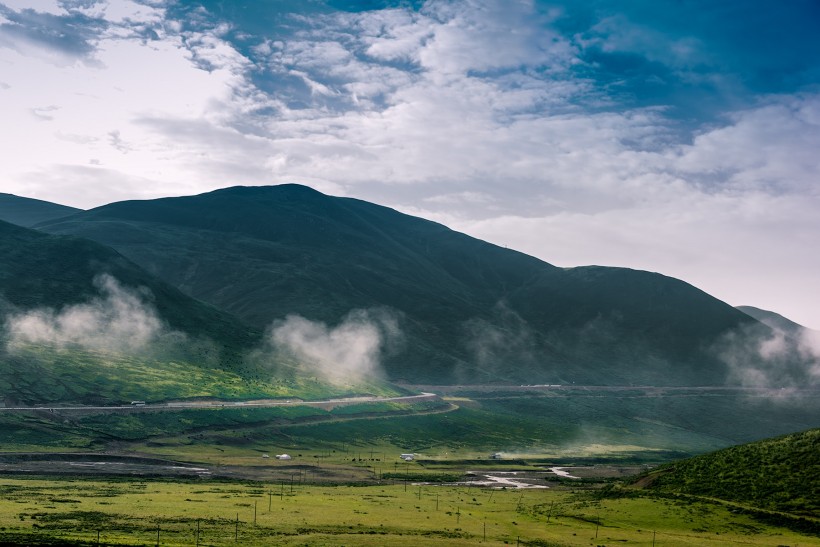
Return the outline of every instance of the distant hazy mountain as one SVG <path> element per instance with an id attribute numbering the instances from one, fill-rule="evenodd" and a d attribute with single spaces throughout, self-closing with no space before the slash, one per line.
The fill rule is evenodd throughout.
<path id="1" fill-rule="evenodd" d="M 82 210 L 75 208 L 35 199 L 21 197 L 5 193 L 0 193 L 0 220 L 26 227 L 32 226 L 38 223 L 66 216 Z"/>
<path id="2" fill-rule="evenodd" d="M 360 200 L 327 196 L 300 185 L 267 187 L 234 187 L 196 196 L 115 203 L 38 225 L 45 232 L 83 236 L 112 247 L 133 261 L 192 296 L 224 309 L 260 329 L 292 313 L 334 325 L 353 309 L 384 309 L 396 315 L 404 337 L 393 342 L 385 364 L 391 378 L 420 382 L 504 382 L 718 384 L 726 380 L 726 367 L 709 350 L 723 334 L 742 325 L 759 325 L 754 319 L 684 282 L 654 273 L 596 266 L 563 269 L 521 253 L 492 245 L 434 223 Z"/>
<path id="3" fill-rule="evenodd" d="M 771 311 L 765 310 L 750 306 L 737 306 L 736 308 L 773 329 L 780 330 L 786 333 L 794 335 L 799 333 L 806 328 L 799 324 L 790 320 L 783 316 Z"/>

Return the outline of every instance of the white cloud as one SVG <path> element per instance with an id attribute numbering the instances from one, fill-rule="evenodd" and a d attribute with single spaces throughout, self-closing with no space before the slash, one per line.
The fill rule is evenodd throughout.
<path id="1" fill-rule="evenodd" d="M 33 10 L 37 12 L 46 13 L 54 15 L 62 15 L 66 13 L 59 0 L 2 0 L 4 5 L 17 11 L 28 9 Z"/>
<path id="2" fill-rule="evenodd" d="M 0 49 L 4 66 L 4 77 L 9 84 L 0 107 L 0 115 L 15 131 L 0 131 L 0 146 L 10 152 L 2 168 L 4 191 L 48 199 L 53 193 L 53 183 L 67 190 L 60 195 L 72 196 L 63 203 L 86 207 L 110 200 L 116 193 L 105 197 L 106 187 L 118 191 L 128 179 L 141 181 L 127 190 L 137 190 L 130 197 L 144 197 L 189 190 L 196 176 L 178 163 L 178 157 L 163 138 L 139 122 L 150 117 L 193 121 L 212 120 L 217 123 L 237 91 L 245 83 L 235 71 L 242 72 L 241 56 L 207 39 L 200 40 L 191 34 L 183 38 L 171 36 L 147 44 L 131 36 L 121 37 L 112 32 L 96 44 L 95 65 L 75 64 L 57 69 L 48 61 L 7 49 Z M 207 71 L 195 67 L 193 50 L 196 57 L 209 63 L 213 70 Z M 105 171 L 81 169 L 92 161 L 104 167 Z M 25 118 L 33 113 L 46 123 L 32 124 Z M 49 85 L 55 78 L 59 78 L 59 85 Z M 87 195 L 96 201 L 83 200 Z"/>
<path id="3" fill-rule="evenodd" d="M 622 14 L 606 17 L 592 27 L 584 36 L 579 38 L 585 47 L 596 46 L 607 52 L 617 52 L 638 53 L 653 61 L 657 61 L 681 69 L 689 69 L 712 61 L 705 45 L 697 38 L 690 36 L 673 39 L 666 33 L 635 23 Z"/>
<path id="4" fill-rule="evenodd" d="M 93 2 L 79 1 L 63 1 L 59 3 L 73 13 L 80 13 L 90 18 L 101 19 L 117 25 L 154 24 L 161 24 L 165 13 L 162 7 L 163 2 L 153 2 L 157 5 L 151 5 L 151 2 L 138 2 L 131 0 L 97 0 Z"/>
<path id="5" fill-rule="evenodd" d="M 468 0 L 460 3 L 429 3 L 428 7 L 432 14 L 443 21 L 435 26 L 433 34 L 418 54 L 419 63 L 444 79 L 449 75 L 505 69 L 517 69 L 521 67 L 546 67 L 553 70 L 562 70 L 574 61 L 576 53 L 567 40 L 544 26 L 531 1 L 519 0 L 503 2 L 488 0 Z"/>
<path id="6" fill-rule="evenodd" d="M 674 165 L 685 174 L 717 178 L 739 191 L 760 189 L 781 192 L 792 190 L 817 193 L 818 189 L 816 176 L 820 169 L 820 156 L 816 152 L 820 147 L 820 95 L 800 95 L 772 99 L 761 107 L 735 113 L 728 125 L 698 135 L 691 146 L 683 146 Z"/>
<path id="7" fill-rule="evenodd" d="M 494 198 L 487 193 L 466 191 L 462 192 L 443 194 L 425 198 L 424 202 L 431 203 L 442 204 L 448 206 L 462 204 L 485 204 L 494 202 Z"/>
<path id="8" fill-rule="evenodd" d="M 385 10 L 360 16 L 357 21 L 359 33 L 364 44 L 366 54 L 373 58 L 385 61 L 395 61 L 418 62 L 418 53 L 425 42 L 433 36 L 435 23 L 428 18 L 420 14 L 403 10 Z"/>

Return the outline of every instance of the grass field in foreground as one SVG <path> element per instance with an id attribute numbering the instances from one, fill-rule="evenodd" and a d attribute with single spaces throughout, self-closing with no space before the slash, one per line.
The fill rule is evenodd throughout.
<path id="1" fill-rule="evenodd" d="M 531 490 L 494 490 L 447 486 L 382 485 L 368 486 L 330 486 L 274 484 L 202 481 L 32 479 L 1 478 L 0 487 L 0 542 L 35 544 L 57 539 L 73 544 L 104 544 L 143 545 L 159 545 L 436 545 L 514 544 L 531 545 L 661 545 L 665 546 L 792 545 L 820 545 L 820 539 L 763 524 L 718 503 L 646 497 L 598 499 L 587 491 Z"/>

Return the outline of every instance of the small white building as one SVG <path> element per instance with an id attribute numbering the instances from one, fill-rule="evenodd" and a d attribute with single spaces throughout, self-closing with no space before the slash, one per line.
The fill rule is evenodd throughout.
<path id="1" fill-rule="evenodd" d="M 278 454 L 280 455 L 275 455 L 275 458 L 278 460 L 290 460 L 293 458 L 288 454 Z"/>
<path id="2" fill-rule="evenodd" d="M 400 458 L 404 460 L 405 461 L 413 461 L 415 455 L 412 453 L 402 453 L 404 454 L 400 454 Z"/>

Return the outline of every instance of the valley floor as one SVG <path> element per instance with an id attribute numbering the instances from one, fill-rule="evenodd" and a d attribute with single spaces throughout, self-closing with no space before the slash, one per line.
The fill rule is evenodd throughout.
<path id="1" fill-rule="evenodd" d="M 381 484 L 328 486 L 305 481 L 283 482 L 243 482 L 195 479 L 190 480 L 38 478 L 16 478 L 0 476 L 0 542 L 19 544 L 126 545 L 435 545 L 549 545 L 558 546 L 603 545 L 713 546 L 820 545 L 820 538 L 760 522 L 747 513 L 721 503 L 681 498 L 626 497 L 610 498 L 599 495 L 597 488 L 562 486 L 525 490 L 468 486 L 435 486 L 385 480 Z"/>
<path id="2" fill-rule="evenodd" d="M 546 386 L 451 386 L 449 394 L 393 399 L 322 400 L 308 406 L 301 401 L 201 401 L 101 409 L 53 407 L 0 412 L 5 451 L 0 457 L 0 544 L 149 545 L 490 545 L 758 545 L 820 546 L 818 519 L 762 511 L 729 503 L 617 486 L 614 482 L 659 463 L 750 440 L 817 426 L 820 401 L 814 394 L 697 388 Z M 412 462 L 399 459 L 401 453 L 413 453 Z M 279 461 L 274 456 L 285 453 L 293 459 Z"/>

